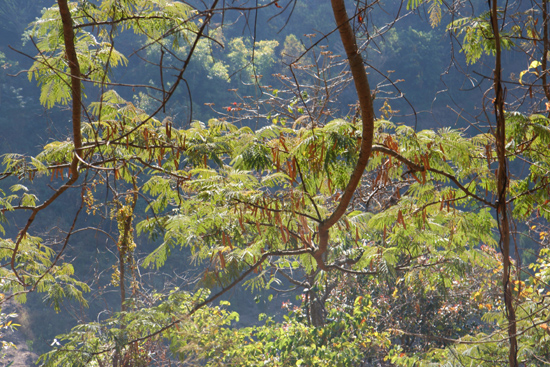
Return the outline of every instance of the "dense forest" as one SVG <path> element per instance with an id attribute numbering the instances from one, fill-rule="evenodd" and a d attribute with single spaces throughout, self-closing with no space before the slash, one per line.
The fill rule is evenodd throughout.
<path id="1" fill-rule="evenodd" d="M 550 366 L 550 65 L 549 1 L 335 0 L 2 0 L 0 6 L 0 334 L 2 366 L 279 366 Z"/>

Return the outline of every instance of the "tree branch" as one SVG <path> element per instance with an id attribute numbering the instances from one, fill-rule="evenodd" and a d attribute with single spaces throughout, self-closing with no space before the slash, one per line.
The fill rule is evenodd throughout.
<path id="1" fill-rule="evenodd" d="M 331 0 L 334 16 L 349 63 L 359 101 L 359 104 L 362 116 L 362 129 L 363 131 L 359 156 L 357 164 L 341 197 L 339 204 L 331 215 L 319 225 L 319 249 L 313 254 L 320 269 L 326 269 L 323 259 L 323 254 L 327 251 L 329 238 L 329 230 L 342 216 L 345 212 L 354 194 L 369 160 L 370 155 L 373 142 L 374 128 L 374 114 L 371 93 L 367 75 L 361 54 L 357 46 L 355 35 L 350 23 L 346 9 L 344 0 Z"/>

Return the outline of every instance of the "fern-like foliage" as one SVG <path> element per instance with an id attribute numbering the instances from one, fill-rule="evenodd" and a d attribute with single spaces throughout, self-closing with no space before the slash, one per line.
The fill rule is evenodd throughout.
<path id="1" fill-rule="evenodd" d="M 490 12 L 486 12 L 476 17 L 467 17 L 455 20 L 447 26 L 447 30 L 452 31 L 459 35 L 464 34 L 463 39 L 461 52 L 465 54 L 467 63 L 471 64 L 475 63 L 484 55 L 494 55 L 496 51 L 494 38 L 490 20 Z M 516 29 L 509 32 L 505 31 L 500 31 L 500 42 L 503 50 L 508 50 L 515 46 L 513 39 L 516 34 Z M 499 14 L 503 12 L 500 10 Z"/>

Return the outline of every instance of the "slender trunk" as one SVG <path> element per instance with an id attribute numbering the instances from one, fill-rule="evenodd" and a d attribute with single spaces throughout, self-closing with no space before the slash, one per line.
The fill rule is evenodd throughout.
<path id="1" fill-rule="evenodd" d="M 72 106 L 72 119 L 73 141 L 76 155 L 71 164 L 71 175 L 75 177 L 78 175 L 78 158 L 82 158 L 82 154 L 81 150 L 82 146 L 81 123 L 81 73 L 74 43 L 75 36 L 74 32 L 72 19 L 68 5 L 67 0 L 57 0 L 62 21 L 66 57 L 69 65 L 71 76 Z"/>
<path id="2" fill-rule="evenodd" d="M 116 219 L 122 222 L 118 224 L 123 228 L 118 246 L 119 252 L 119 263 L 120 283 L 119 283 L 121 299 L 121 309 L 123 312 L 127 310 L 125 303 L 126 299 L 125 278 L 126 277 L 125 270 L 126 265 L 131 263 L 133 239 L 132 231 L 133 211 L 136 203 L 131 203 L 131 211 L 128 215 L 125 210 L 121 217 Z M 125 208 L 123 205 L 121 211 Z"/>
<path id="3" fill-rule="evenodd" d="M 513 302 L 512 285 L 510 281 L 511 270 L 510 249 L 510 224 L 508 216 L 506 203 L 508 183 L 508 174 L 506 152 L 506 130 L 504 110 L 504 93 L 501 81 L 501 54 L 500 39 L 497 16 L 497 0 L 488 0 L 491 11 L 491 18 L 492 28 L 495 39 L 496 51 L 495 55 L 494 86 L 495 93 L 494 104 L 494 110 L 496 118 L 496 134 L 495 132 L 498 165 L 497 176 L 497 213 L 500 239 L 499 243 L 502 256 L 503 267 L 502 280 L 503 291 L 506 314 L 508 325 L 509 351 L 508 358 L 510 367 L 518 367 L 517 357 L 518 351 L 516 319 L 515 310 Z"/>
<path id="4" fill-rule="evenodd" d="M 329 230 L 342 216 L 345 212 L 352 198 L 359 183 L 370 156 L 373 142 L 374 124 L 374 113 L 370 88 L 363 60 L 357 45 L 354 32 L 350 24 L 350 20 L 347 13 L 344 0 L 331 0 L 332 7 L 336 24 L 338 28 L 342 43 L 346 52 L 358 97 L 362 118 L 362 138 L 359 159 L 350 179 L 337 207 L 329 218 L 320 223 L 319 228 L 319 247 L 314 255 L 319 267 L 325 270 L 325 265 L 323 259 L 323 255 L 326 251 L 328 247 L 329 235 Z"/>
<path id="5" fill-rule="evenodd" d="M 547 101 L 550 101 L 550 87 L 547 81 L 548 74 L 547 66 L 548 62 L 547 57 L 549 50 L 550 52 L 550 47 L 548 29 L 548 0 L 543 0 L 542 3 L 543 27 L 543 49 L 542 66 L 541 64 L 542 70 L 542 80 L 544 92 L 546 97 Z"/>
<path id="6" fill-rule="evenodd" d="M 42 210 L 46 208 L 52 203 L 76 182 L 79 176 L 78 170 L 79 160 L 82 156 L 81 115 L 81 74 L 74 43 L 74 34 L 71 15 L 68 7 L 67 0 L 58 0 L 59 10 L 63 25 L 64 39 L 67 60 L 70 67 L 71 77 L 72 112 L 73 141 L 75 149 L 75 154 L 71 163 L 70 170 L 70 177 L 66 183 L 62 186 L 48 199 L 42 204 L 34 208 L 25 225 L 18 234 L 10 263 L 13 273 L 17 278 L 21 285 L 28 286 L 16 269 L 16 260 L 21 242 L 28 232 L 38 213 Z"/>
<path id="7" fill-rule="evenodd" d="M 121 310 L 122 312 L 126 311 L 126 307 L 125 303 L 126 299 L 125 284 L 125 254 L 121 252 L 120 251 L 119 260 L 119 268 L 120 280 L 119 285 L 121 301 Z"/>

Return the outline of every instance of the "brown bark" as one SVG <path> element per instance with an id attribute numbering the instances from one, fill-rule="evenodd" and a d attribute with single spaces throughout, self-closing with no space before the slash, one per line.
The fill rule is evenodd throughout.
<path id="1" fill-rule="evenodd" d="M 74 33 L 72 19 L 68 5 L 67 0 L 58 0 L 59 10 L 63 26 L 63 32 L 65 47 L 65 55 L 69 65 L 71 76 L 72 106 L 72 123 L 73 141 L 76 155 L 82 159 L 82 154 L 81 150 L 82 146 L 81 123 L 81 73 L 74 43 L 75 34 Z M 76 156 L 71 165 L 71 176 L 78 176 L 78 159 Z"/>
<path id="2" fill-rule="evenodd" d="M 326 251 L 328 247 L 329 235 L 329 230 L 342 216 L 345 212 L 352 198 L 359 183 L 370 156 L 373 142 L 374 122 L 374 114 L 371 93 L 365 68 L 362 57 L 358 49 L 354 32 L 351 26 L 346 9 L 344 0 L 331 0 L 334 17 L 338 28 L 342 43 L 346 52 L 358 97 L 362 118 L 362 139 L 358 161 L 338 205 L 330 217 L 320 223 L 318 231 L 319 239 L 319 248 L 315 251 L 314 256 L 320 269 L 326 269 L 323 259 L 323 255 Z"/>
<path id="3" fill-rule="evenodd" d="M 548 73 L 547 66 L 548 62 L 547 56 L 550 49 L 549 37 L 548 30 L 548 23 L 550 19 L 548 17 L 548 0 L 543 0 L 542 3 L 543 27 L 543 45 L 542 69 L 542 79 L 543 87 L 546 99 L 550 102 L 550 87 L 547 80 Z"/>
<path id="4" fill-rule="evenodd" d="M 75 149 L 75 155 L 70 166 L 70 172 L 71 176 L 67 182 L 62 186 L 47 200 L 42 204 L 34 208 L 31 213 L 24 228 L 20 231 L 17 237 L 11 260 L 11 266 L 12 270 L 22 285 L 28 286 L 19 275 L 15 268 L 15 260 L 18 253 L 21 242 L 26 235 L 37 214 L 42 210 L 46 208 L 76 182 L 78 178 L 78 163 L 82 156 L 81 113 L 81 76 L 80 69 L 74 44 L 74 33 L 70 11 L 66 0 L 58 0 L 59 11 L 62 20 L 64 35 L 64 40 L 66 51 L 66 56 L 71 72 L 72 113 L 73 141 Z"/>
<path id="5" fill-rule="evenodd" d="M 494 105 L 494 110 L 496 118 L 496 130 L 495 134 L 496 142 L 498 167 L 497 174 L 497 199 L 496 206 L 499 228 L 500 239 L 499 244 L 502 255 L 503 268 L 502 281 L 504 300 L 508 325 L 509 352 L 508 357 L 510 367 L 518 367 L 517 357 L 518 351 L 516 317 L 513 299 L 511 279 L 510 240 L 510 224 L 507 211 L 507 202 L 508 174 L 506 152 L 506 124 L 504 112 L 504 93 L 501 81 L 501 57 L 500 36 L 498 27 L 497 12 L 497 0 L 489 0 L 491 15 L 492 28 L 496 46 L 495 61 L 494 80 L 493 87 L 495 92 Z"/>

